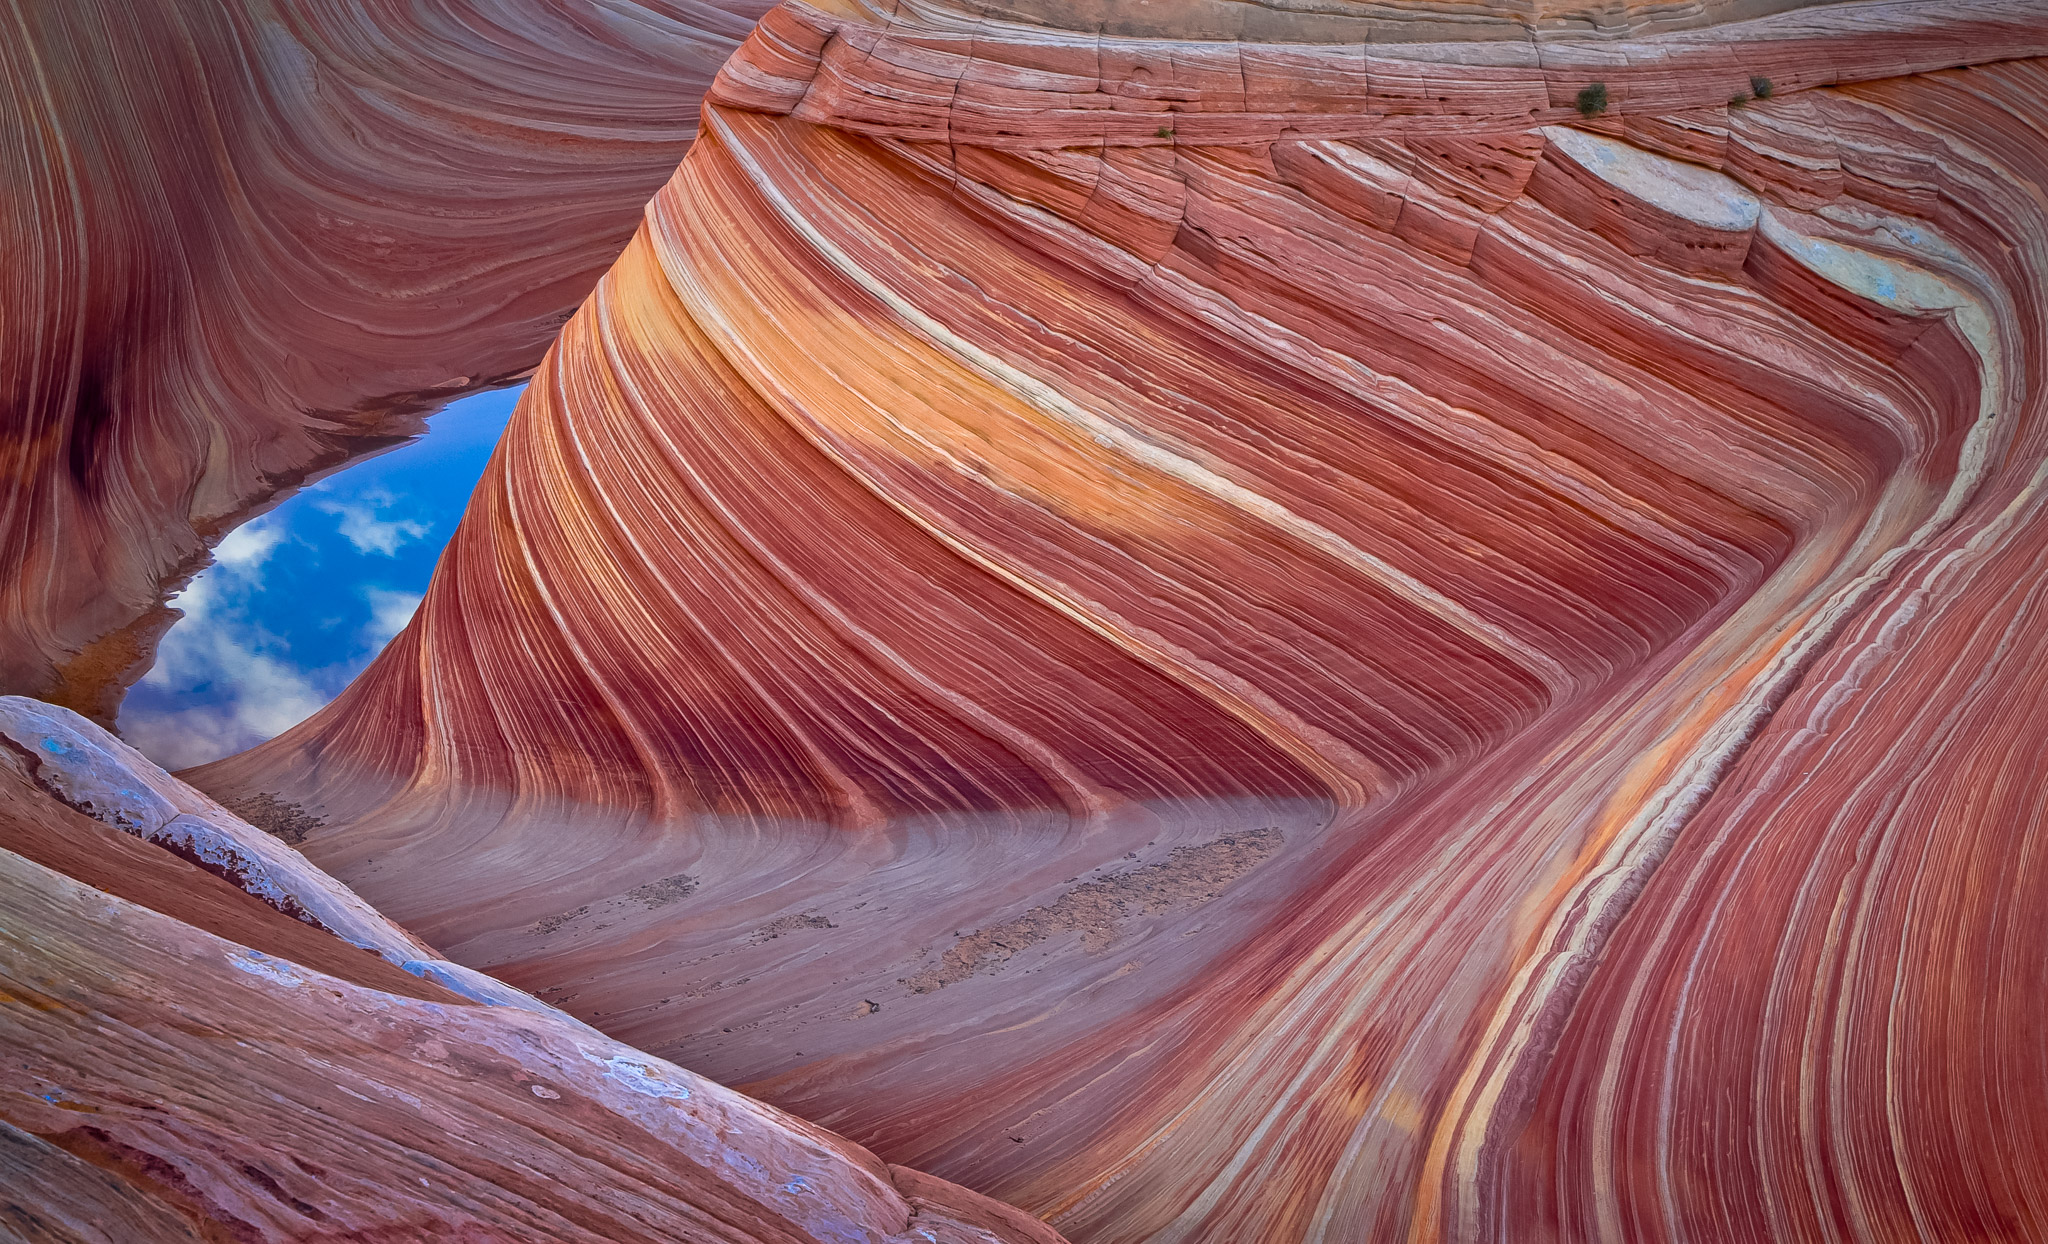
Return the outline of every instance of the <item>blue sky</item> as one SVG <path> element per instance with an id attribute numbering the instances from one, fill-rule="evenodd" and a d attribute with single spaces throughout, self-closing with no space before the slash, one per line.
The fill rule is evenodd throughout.
<path id="1" fill-rule="evenodd" d="M 169 769 L 183 768 L 244 750 L 294 725 L 331 700 L 409 620 L 521 393 L 516 387 L 460 399 L 429 420 L 429 435 L 313 484 L 226 536 L 214 550 L 215 562 L 170 602 L 186 614 L 165 636 L 155 665 L 130 692 L 118 719 L 124 738 Z"/>

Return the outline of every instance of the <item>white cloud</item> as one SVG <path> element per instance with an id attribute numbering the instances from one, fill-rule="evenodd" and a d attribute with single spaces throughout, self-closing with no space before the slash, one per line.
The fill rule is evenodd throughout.
<path id="1" fill-rule="evenodd" d="M 195 707 L 123 723 L 123 738 L 168 770 L 178 770 L 244 751 L 282 732 L 324 706 L 327 700 L 292 670 L 266 658 L 261 658 L 237 680 L 235 701 Z"/>
<path id="2" fill-rule="evenodd" d="M 234 572 L 248 573 L 260 568 L 274 550 L 284 539 L 285 533 L 281 527 L 260 519 L 233 530 L 214 547 L 213 554 L 216 563 Z"/>
<path id="3" fill-rule="evenodd" d="M 206 706 L 121 723 L 121 733 L 124 740 L 167 770 L 174 771 L 210 762 L 246 749 L 240 741 L 246 733 L 233 722 L 232 706 Z"/>
<path id="4" fill-rule="evenodd" d="M 363 634 L 367 643 L 373 648 L 380 649 L 401 631 L 411 619 L 423 599 L 422 594 L 367 586 L 362 593 L 371 610 L 371 620 L 364 628 Z"/>
<path id="5" fill-rule="evenodd" d="M 340 516 L 339 532 L 360 553 L 375 553 L 391 557 L 407 542 L 425 537 L 431 531 L 428 524 L 412 519 L 389 519 L 382 517 L 382 512 L 398 500 L 383 489 L 372 489 L 361 493 L 354 501 L 322 500 L 315 503 L 320 511 Z"/>
<path id="6" fill-rule="evenodd" d="M 288 729 L 320 709 L 342 685 L 407 624 L 422 600 L 420 593 L 353 583 L 369 566 L 328 546 L 339 583 L 327 585 L 305 603 L 283 596 L 286 583 L 301 583 L 320 545 L 306 541 L 306 508 L 339 517 L 339 532 L 360 556 L 392 557 L 409 542 L 428 537 L 432 523 L 391 515 L 409 504 L 382 488 L 370 488 L 343 498 L 330 494 L 308 498 L 295 521 L 286 508 L 230 532 L 213 550 L 214 562 L 169 602 L 186 616 L 164 635 L 155 661 L 121 719 L 123 733 L 133 744 L 169 769 L 189 767 L 246 750 Z M 343 603 L 352 592 L 367 606 L 368 620 L 351 632 L 360 615 Z M 348 616 L 321 627 L 318 614 L 337 607 Z M 273 572 L 293 554 L 298 558 L 281 577 Z"/>
<path id="7" fill-rule="evenodd" d="M 204 572 L 170 602 L 186 615 L 164 635 L 156 663 L 142 681 L 167 689 L 211 684 L 218 702 L 122 722 L 124 738 L 169 770 L 188 767 L 244 750 L 289 728 L 321 708 L 329 698 L 303 672 L 267 650 L 274 642 L 242 611 L 240 598 L 251 585 L 238 582 L 279 540 L 273 536 L 260 553 L 249 554 L 245 548 L 232 551 L 243 560 L 224 562 L 219 571 Z"/>

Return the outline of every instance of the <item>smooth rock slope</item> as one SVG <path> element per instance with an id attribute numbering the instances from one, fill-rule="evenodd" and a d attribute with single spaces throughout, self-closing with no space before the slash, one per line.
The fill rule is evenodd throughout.
<path id="1" fill-rule="evenodd" d="M 505 985 L 445 961 L 298 856 L 66 709 L 0 697 L 0 1091 L 0 1236 L 32 1242 L 427 1240 L 834 1242 L 881 1244 L 1058 1244 L 1058 1234 L 1013 1209 L 931 1177 L 887 1166 L 862 1148 L 616 1041 Z"/>

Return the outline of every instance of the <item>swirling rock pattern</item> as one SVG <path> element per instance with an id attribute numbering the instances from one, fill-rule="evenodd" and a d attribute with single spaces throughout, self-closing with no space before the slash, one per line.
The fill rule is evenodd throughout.
<path id="1" fill-rule="evenodd" d="M 1058 1234 L 1017 1211 L 927 1175 L 889 1167 L 859 1147 L 615 1041 L 500 983 L 477 994 L 420 959 L 433 953 L 287 848 L 164 773 L 73 713 L 0 696 L 0 1042 L 0 1227 L 11 1240 L 139 1243 L 190 1240 L 434 1239 L 869 1244 L 1061 1244 Z M 205 827 L 218 850 L 203 853 L 161 831 L 180 822 Z"/>
<path id="2" fill-rule="evenodd" d="M 699 96 L 766 3 L 651 0 L 590 6 L 163 0 L 14 2 L 0 12 L 0 202 L 0 463 L 0 689 L 61 701 L 107 722 L 173 616 L 161 608 L 165 587 L 197 568 L 218 536 L 284 488 L 419 431 L 423 415 L 459 392 L 524 374 L 631 233 L 643 201 L 668 176 L 695 132 Z"/>
<path id="3" fill-rule="evenodd" d="M 1423 24 L 1373 43 L 1084 35 L 933 6 L 841 3 L 779 7 L 718 76 L 698 142 L 540 369 L 414 623 L 332 708 L 271 744 L 193 775 L 216 793 L 289 797 L 329 818 L 305 849 L 429 940 L 620 1037 L 1097 1241 L 2029 1239 L 2044 1233 L 2041 1022 L 2033 719 L 2048 632 L 2029 623 L 2040 578 L 2048 66 L 2038 3 L 1842 4 L 1676 30 L 1431 42 Z M 1590 122 L 1571 103 L 1596 80 L 1614 103 Z"/>

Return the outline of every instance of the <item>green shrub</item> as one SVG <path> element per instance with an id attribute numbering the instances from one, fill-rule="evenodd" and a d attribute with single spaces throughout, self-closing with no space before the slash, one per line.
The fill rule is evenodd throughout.
<path id="1" fill-rule="evenodd" d="M 1774 90 L 1773 84 L 1769 78 L 1761 76 L 1753 76 L 1750 81 L 1751 85 L 1751 92 L 1755 98 L 1761 100 L 1770 98 Z"/>
<path id="2" fill-rule="evenodd" d="M 1746 105 L 1750 101 L 1751 97 L 1745 93 L 1738 93 L 1730 98 L 1729 103 L 1729 107 L 1734 108 L 1740 108 Z"/>
<path id="3" fill-rule="evenodd" d="M 1604 82 L 1594 82 L 1580 91 L 1576 98 L 1576 107 L 1579 113 L 1588 118 L 1596 116 L 1605 111 L 1608 105 L 1608 92 Z"/>
<path id="4" fill-rule="evenodd" d="M 1170 127 L 1160 127 L 1155 131 L 1155 136 L 1159 138 L 1171 138 L 1174 132 Z"/>

